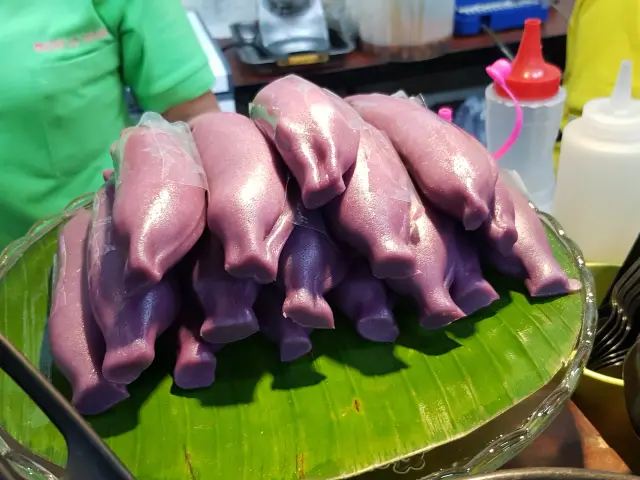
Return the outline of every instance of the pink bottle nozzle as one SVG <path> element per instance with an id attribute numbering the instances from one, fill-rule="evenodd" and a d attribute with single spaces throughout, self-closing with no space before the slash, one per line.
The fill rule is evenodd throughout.
<path id="1" fill-rule="evenodd" d="M 501 90 L 506 97 L 510 98 L 514 104 L 516 111 L 516 115 L 514 127 L 509 137 L 505 142 L 493 155 L 496 161 L 503 157 L 512 147 L 517 140 L 521 132 L 523 124 L 523 114 L 521 106 L 518 100 L 511 90 L 507 81 L 512 72 L 512 65 L 507 59 L 499 59 L 491 65 L 486 68 L 486 72 L 494 82 L 494 87 L 499 95 Z"/>
<path id="2" fill-rule="evenodd" d="M 447 121 L 451 122 L 453 118 L 453 112 L 451 108 L 447 107 L 443 107 L 438 110 L 438 115 L 443 119 Z"/>
<path id="3" fill-rule="evenodd" d="M 491 65 L 486 68 L 486 71 L 492 80 L 504 88 L 505 84 L 507 78 L 511 72 L 512 67 L 510 62 L 506 59 L 503 58 L 496 61 Z"/>

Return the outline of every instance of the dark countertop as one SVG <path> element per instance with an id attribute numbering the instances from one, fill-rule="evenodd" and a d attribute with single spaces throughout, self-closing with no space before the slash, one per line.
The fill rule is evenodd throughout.
<path id="1" fill-rule="evenodd" d="M 629 468 L 615 451 L 607 444 L 598 431 L 573 402 L 570 402 L 551 425 L 530 445 L 513 460 L 507 464 L 504 468 L 549 467 L 565 467 L 584 468 L 624 473 L 630 472 Z"/>

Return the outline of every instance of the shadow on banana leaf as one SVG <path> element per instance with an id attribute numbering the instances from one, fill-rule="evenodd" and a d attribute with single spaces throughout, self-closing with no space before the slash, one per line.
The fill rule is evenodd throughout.
<path id="1" fill-rule="evenodd" d="M 341 333 L 337 336 L 335 331 L 316 331 L 312 333 L 313 352 L 291 363 L 280 363 L 277 347 L 258 335 L 243 341 L 225 346 L 217 355 L 216 381 L 213 386 L 205 389 L 187 391 L 172 385 L 170 391 L 172 395 L 198 400 L 203 408 L 220 407 L 251 403 L 255 401 L 255 389 L 265 376 L 270 376 L 272 390 L 291 390 L 314 386 L 325 380 L 325 376 L 315 368 L 315 360 L 322 356 L 359 371 L 362 375 L 374 377 L 391 374 L 409 367 L 393 353 L 397 344 L 429 356 L 440 356 L 462 346 L 456 339 L 463 339 L 474 335 L 478 323 L 512 302 L 511 291 L 525 292 L 521 282 L 506 283 L 501 276 L 500 299 L 489 307 L 443 329 L 435 330 L 425 330 L 419 326 L 415 307 L 409 301 L 401 300 L 395 309 L 401 333 L 395 344 L 372 343 L 361 338 L 348 320 L 336 314 L 336 329 Z M 156 358 L 152 366 L 135 382 L 129 386 L 130 398 L 116 407 L 106 416 L 97 416 L 90 419 L 93 428 L 104 438 L 116 436 L 135 429 L 139 423 L 140 412 L 145 403 L 171 374 L 174 366 L 176 349 L 174 332 L 170 331 L 159 338 L 156 345 Z M 66 381 L 58 371 L 54 368 L 52 382 L 69 399 L 71 392 Z M 117 417 L 117 423 L 112 420 Z"/>

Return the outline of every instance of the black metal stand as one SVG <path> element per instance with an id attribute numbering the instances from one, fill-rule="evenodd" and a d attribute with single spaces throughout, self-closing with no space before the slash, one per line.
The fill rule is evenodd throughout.
<path id="1" fill-rule="evenodd" d="M 69 403 L 47 380 L 4 336 L 0 334 L 0 367 L 28 394 L 59 430 L 67 441 L 68 459 L 64 472 L 64 480 L 134 480 L 133 476 L 108 447 Z M 7 460 L 0 455 L 0 480 L 23 480 L 23 476 L 19 475 Z M 18 449 L 17 453 L 38 464 L 44 464 L 43 460 L 22 447 L 14 441 L 10 447 Z"/>

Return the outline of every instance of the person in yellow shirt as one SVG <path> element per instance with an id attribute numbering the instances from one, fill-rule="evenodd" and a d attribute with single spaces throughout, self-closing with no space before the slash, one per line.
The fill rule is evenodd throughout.
<path id="1" fill-rule="evenodd" d="M 640 0 L 576 0 L 567 30 L 567 57 L 564 78 L 564 85 L 567 90 L 567 96 L 562 127 L 568 122 L 581 115 L 584 104 L 594 98 L 611 96 L 621 62 L 627 59 L 632 61 L 634 66 L 633 81 L 633 96 L 640 99 Z"/>

